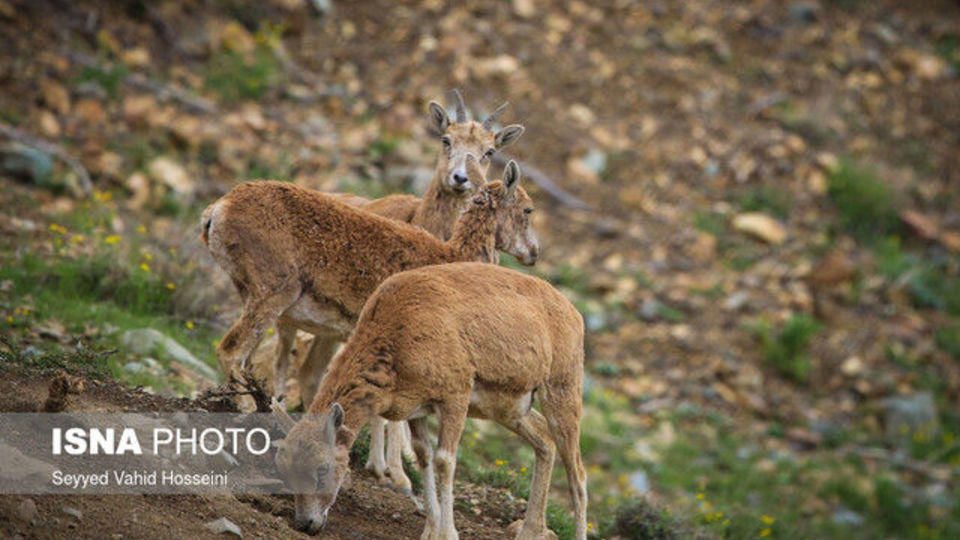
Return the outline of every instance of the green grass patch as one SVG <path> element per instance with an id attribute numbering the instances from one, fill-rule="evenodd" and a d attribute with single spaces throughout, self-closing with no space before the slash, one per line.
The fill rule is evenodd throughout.
<path id="1" fill-rule="evenodd" d="M 129 69 L 120 62 L 112 64 L 105 64 L 93 66 L 84 66 L 74 82 L 77 85 L 85 83 L 95 83 L 104 89 L 110 99 L 115 99 L 122 84 L 129 73 Z"/>
<path id="2" fill-rule="evenodd" d="M 739 201 L 739 205 L 744 212 L 759 212 L 771 214 L 781 219 L 785 219 L 788 217 L 793 204 L 793 201 L 789 191 L 783 189 L 764 186 L 748 191 L 740 196 Z"/>
<path id="3" fill-rule="evenodd" d="M 952 315 L 960 315 L 960 276 L 956 275 L 960 262 L 956 257 L 936 253 L 931 257 L 924 257 L 904 250 L 898 237 L 889 237 L 877 242 L 874 246 L 878 270 L 884 277 L 905 287 L 914 306 L 923 309 L 934 309 L 946 312 Z"/>
<path id="4" fill-rule="evenodd" d="M 712 419 L 708 414 L 676 415 L 671 421 L 677 436 L 657 453 L 661 457 L 651 465 L 651 477 L 659 495 L 669 498 L 674 509 L 685 509 L 699 517 L 700 524 L 708 533 L 725 538 L 753 538 L 764 537 L 784 539 L 825 538 L 848 539 L 871 538 L 956 538 L 960 529 L 956 516 L 960 491 L 955 483 L 948 482 L 943 493 L 932 495 L 906 483 L 910 475 L 898 477 L 890 465 L 825 451 L 798 453 L 775 450 L 761 441 L 739 434 L 733 421 Z M 628 538 L 641 538 L 645 536 L 624 536 Z"/>
<path id="5" fill-rule="evenodd" d="M 46 370 L 63 370 L 73 373 L 98 378 L 104 377 L 109 371 L 106 360 L 107 356 L 115 352 L 110 350 L 96 350 L 81 344 L 71 350 L 67 351 L 58 348 L 53 350 L 41 350 L 34 347 L 24 347 L 21 343 L 9 336 L 0 334 L 0 363 L 6 363 L 19 365 L 33 369 Z"/>
<path id="6" fill-rule="evenodd" d="M 952 322 L 936 331 L 935 337 L 935 341 L 938 347 L 943 351 L 951 355 L 956 361 L 960 362 L 960 323 L 956 322 Z"/>
<path id="7" fill-rule="evenodd" d="M 205 85 L 207 90 L 217 95 L 222 102 L 234 103 L 246 100 L 258 100 L 264 97 L 267 91 L 283 83 L 284 75 L 282 67 L 268 46 L 260 44 L 252 52 L 244 53 L 233 51 L 220 51 L 211 58 L 206 68 Z"/>
<path id="8" fill-rule="evenodd" d="M 694 227 L 703 232 L 713 235 L 719 239 L 727 232 L 727 220 L 723 215 L 713 212 L 701 212 L 694 213 L 693 220 Z"/>
<path id="9" fill-rule="evenodd" d="M 676 518 L 669 509 L 656 506 L 645 498 L 631 498 L 623 502 L 617 509 L 613 518 L 602 524 L 597 534 L 592 535 L 597 538 L 608 538 L 613 537 L 649 540 L 681 540 L 705 538 L 710 537 L 706 532 L 693 530 L 689 524 Z"/>
<path id="10" fill-rule="evenodd" d="M 768 322 L 761 320 L 753 324 L 751 330 L 758 342 L 765 362 L 773 367 L 783 374 L 797 381 L 807 381 L 811 370 L 810 361 L 806 354 L 811 340 L 821 329 L 822 325 L 812 317 L 806 314 L 795 314 L 788 319 L 781 328 L 775 328 Z"/>
<path id="11" fill-rule="evenodd" d="M 873 239 L 897 233 L 900 229 L 897 194 L 889 184 L 878 177 L 873 171 L 847 160 L 843 160 L 828 176 L 828 194 L 837 212 L 838 223 L 842 229 L 859 239 Z"/>

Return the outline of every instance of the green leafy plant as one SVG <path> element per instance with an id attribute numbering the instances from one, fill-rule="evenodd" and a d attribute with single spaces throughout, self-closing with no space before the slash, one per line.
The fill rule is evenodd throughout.
<path id="1" fill-rule="evenodd" d="M 844 160 L 828 176 L 828 193 L 838 213 L 839 225 L 859 239 L 871 239 L 896 233 L 900 229 L 897 195 L 889 184 L 877 177 L 875 173 L 852 162 Z"/>
<path id="2" fill-rule="evenodd" d="M 233 103 L 244 100 L 256 100 L 262 98 L 267 91 L 282 82 L 283 71 L 272 51 L 265 45 L 258 45 L 251 53 L 243 53 L 232 51 L 222 51 L 212 57 L 208 66 L 205 85 L 208 90 L 218 95 L 221 100 L 228 103 Z"/>
<path id="3" fill-rule="evenodd" d="M 777 329 L 765 321 L 761 321 L 753 325 L 752 331 L 760 346 L 765 361 L 780 372 L 798 381 L 805 381 L 809 376 L 811 367 L 807 352 L 810 341 L 822 328 L 821 324 L 808 314 L 795 314 L 788 319 L 781 328 Z"/>

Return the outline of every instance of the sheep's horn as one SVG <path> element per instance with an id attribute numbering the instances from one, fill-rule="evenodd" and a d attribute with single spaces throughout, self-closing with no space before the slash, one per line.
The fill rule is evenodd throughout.
<path id="1" fill-rule="evenodd" d="M 501 105 L 483 121 L 483 127 L 488 130 L 492 129 L 494 122 L 496 122 L 498 118 L 506 109 L 509 105 L 509 102 L 505 102 Z"/>
<path id="2" fill-rule="evenodd" d="M 457 123 L 461 123 L 466 121 L 466 109 L 463 98 L 459 91 L 455 88 L 453 92 L 455 100 L 456 120 Z"/>

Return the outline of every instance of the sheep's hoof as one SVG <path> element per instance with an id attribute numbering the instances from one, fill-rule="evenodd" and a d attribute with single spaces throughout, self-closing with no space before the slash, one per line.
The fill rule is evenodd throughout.
<path id="1" fill-rule="evenodd" d="M 558 540 L 557 535 L 552 531 L 544 526 L 539 531 L 532 533 L 528 533 L 523 530 L 523 520 L 519 520 L 510 524 L 507 529 L 508 538 L 512 538 L 516 540 Z"/>

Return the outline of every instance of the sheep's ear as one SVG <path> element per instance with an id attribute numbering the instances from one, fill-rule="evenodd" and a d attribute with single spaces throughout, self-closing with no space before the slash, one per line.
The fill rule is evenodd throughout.
<path id="1" fill-rule="evenodd" d="M 503 176 L 503 183 L 505 186 L 509 195 L 515 194 L 516 188 L 520 185 L 521 173 L 518 165 L 514 160 L 510 160 L 505 168 Z"/>
<path id="2" fill-rule="evenodd" d="M 517 124 L 513 124 L 505 127 L 496 133 L 495 138 L 495 147 L 499 149 L 503 148 L 516 141 L 524 133 L 525 129 L 522 125 Z"/>
<path id="3" fill-rule="evenodd" d="M 431 131 L 438 136 L 445 133 L 450 124 L 450 119 L 445 109 L 438 103 L 433 100 L 428 104 L 429 114 L 428 123 L 430 131 Z"/>
<path id="4" fill-rule="evenodd" d="M 330 413 L 331 417 L 331 425 L 335 431 L 343 425 L 344 419 L 344 411 L 341 405 L 336 402 L 332 404 Z"/>

